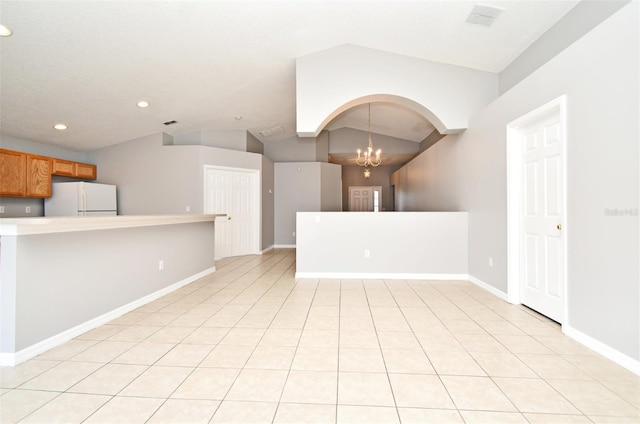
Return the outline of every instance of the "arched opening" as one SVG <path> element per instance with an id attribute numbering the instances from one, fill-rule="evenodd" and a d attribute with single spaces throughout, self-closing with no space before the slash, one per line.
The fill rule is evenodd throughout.
<path id="1" fill-rule="evenodd" d="M 373 94 L 354 99 L 339 106 L 325 118 L 316 130 L 317 135 L 332 121 L 342 113 L 357 106 L 372 103 L 385 103 L 397 105 L 413 111 L 432 124 L 439 133 L 444 134 L 459 132 L 459 130 L 448 129 L 438 117 L 427 107 L 411 99 L 401 96 L 389 94 Z"/>
<path id="2" fill-rule="evenodd" d="M 329 162 L 342 166 L 342 188 L 343 210 L 350 210 L 352 187 L 381 186 L 381 195 L 380 211 L 395 211 L 394 197 L 390 195 L 391 189 L 390 180 L 391 174 L 408 162 L 423 150 L 424 142 L 434 134 L 441 138 L 442 136 L 427 115 L 432 115 L 427 109 L 411 99 L 393 95 L 372 95 L 358 98 L 344 104 L 334 110 L 318 130 L 324 132 L 328 144 Z M 362 166 L 356 162 L 358 148 L 364 152 L 368 146 L 369 135 L 376 151 L 380 147 L 382 163 L 378 166 L 370 167 Z"/>

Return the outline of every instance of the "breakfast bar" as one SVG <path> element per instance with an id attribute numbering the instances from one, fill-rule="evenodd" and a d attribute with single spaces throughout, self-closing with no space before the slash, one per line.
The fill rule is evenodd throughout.
<path id="1" fill-rule="evenodd" d="M 181 287 L 214 271 L 214 220 L 218 215 L 151 215 L 145 216 L 71 217 L 51 217 L 0 219 L 0 366 L 15 365 Z"/>

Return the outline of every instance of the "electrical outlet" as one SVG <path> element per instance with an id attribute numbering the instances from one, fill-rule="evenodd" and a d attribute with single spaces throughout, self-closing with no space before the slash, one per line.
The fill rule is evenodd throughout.
<path id="1" fill-rule="evenodd" d="M 293 233 L 292 231 L 292 235 L 295 239 L 296 235 L 295 230 Z"/>
<path id="2" fill-rule="evenodd" d="M 25 209 L 25 213 L 31 213 L 31 208 L 30 206 L 26 206 Z"/>
<path id="3" fill-rule="evenodd" d="M 186 206 L 186 212 L 190 212 L 191 210 L 190 211 L 190 206 Z"/>
<path id="4" fill-rule="evenodd" d="M 489 267 L 493 268 L 494 264 L 493 262 L 493 258 L 491 257 L 489 257 L 488 261 Z"/>
<path id="5" fill-rule="evenodd" d="M 4 214 L 5 212 L 5 208 L 4 206 L 0 206 L 0 214 Z"/>
<path id="6" fill-rule="evenodd" d="M 158 270 L 161 271 L 164 269 L 164 261 L 162 260 L 160 260 L 158 264 Z"/>
<path id="7" fill-rule="evenodd" d="M 370 250 L 366 249 L 365 251 L 364 249 L 364 256 L 365 258 L 369 258 L 370 256 Z"/>

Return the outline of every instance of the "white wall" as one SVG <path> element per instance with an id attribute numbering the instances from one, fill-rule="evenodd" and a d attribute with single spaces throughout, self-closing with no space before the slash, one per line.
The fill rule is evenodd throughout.
<path id="1" fill-rule="evenodd" d="M 247 132 L 243 130 L 205 129 L 184 133 L 173 137 L 173 144 L 178 145 L 201 145 L 239 151 L 247 151 Z"/>
<path id="2" fill-rule="evenodd" d="M 329 151 L 330 147 L 329 140 L 329 131 L 322 131 L 316 139 L 316 157 L 315 161 L 320 162 L 329 162 Z"/>
<path id="3" fill-rule="evenodd" d="M 161 214 L 177 214 L 186 213 L 187 205 L 192 213 L 203 213 L 203 197 L 204 165 L 213 165 L 252 169 L 261 169 L 262 163 L 261 155 L 257 154 L 199 145 L 171 145 L 171 137 L 165 134 L 159 133 L 94 151 L 89 154 L 98 166 L 101 182 L 118 185 L 118 200 L 119 214 L 128 215 Z"/>
<path id="4" fill-rule="evenodd" d="M 605 212 L 610 209 L 637 210 L 639 201 L 639 81 L 638 2 L 631 2 L 481 111 L 472 118 L 466 132 L 456 136 L 448 136 L 427 150 L 396 175 L 402 180 L 408 196 L 417 196 L 421 200 L 410 204 L 413 209 L 457 208 L 469 211 L 469 273 L 503 292 L 507 291 L 507 227 L 506 128 L 508 123 L 555 98 L 566 94 L 568 119 L 567 164 L 568 314 L 565 326 L 636 361 L 640 360 L 640 312 L 639 227 L 637 215 L 611 216 Z M 494 268 L 489 268 L 487 259 L 494 257 Z"/>
<path id="5" fill-rule="evenodd" d="M 311 137 L 307 138 L 292 137 L 284 140 L 269 142 L 265 144 L 264 153 L 268 158 L 275 162 L 316 162 L 317 150 L 316 139 Z"/>
<path id="6" fill-rule="evenodd" d="M 590 0 L 580 2 L 576 5 L 552 27 L 540 37 L 504 69 L 499 73 L 499 82 L 500 94 L 504 93 L 560 52 L 590 31 L 597 25 L 631 0 Z"/>
<path id="7" fill-rule="evenodd" d="M 352 45 L 343 45 L 337 47 L 298 58 L 296 62 L 296 114 L 298 135 L 305 137 L 316 137 L 327 123 L 340 113 L 353 106 L 373 101 L 390 101 L 404 105 L 423 115 L 433 123 L 440 133 L 456 132 L 466 128 L 470 116 L 498 95 L 498 75 L 494 74 L 385 52 Z"/>
<path id="8" fill-rule="evenodd" d="M 29 352 L 41 353 L 36 346 L 57 337 L 59 343 L 65 341 L 65 332 L 138 300 L 205 271 L 210 272 L 214 266 L 214 231 L 212 222 L 166 225 L 117 229 L 17 236 L 3 235 L 0 296 L 3 306 L 1 310 L 2 334 L 0 341 L 0 356 L 29 356 Z M 164 260 L 164 271 L 158 271 L 158 260 Z"/>
<path id="9" fill-rule="evenodd" d="M 249 152 L 255 153 L 264 154 L 264 144 L 257 138 L 250 133 L 246 131 L 246 151 Z"/>
<path id="10" fill-rule="evenodd" d="M 391 184 L 395 185 L 396 211 L 455 211 L 466 210 L 464 202 L 465 197 L 460 194 L 465 193 L 470 189 L 469 184 L 479 187 L 478 185 L 463 178 L 472 169 L 468 168 L 469 164 L 458 161 L 451 161 L 448 156 L 459 146 L 458 135 L 450 135 L 441 140 L 391 175 Z M 477 166 L 484 166 L 482 160 L 490 159 L 479 156 Z"/>
<path id="11" fill-rule="evenodd" d="M 200 172 L 198 165 L 198 150 L 201 146 L 163 146 L 163 134 L 159 133 L 90 152 L 91 157 L 97 165 L 103 183 L 117 184 L 118 213 L 122 215 L 173 214 L 185 213 L 187 205 L 195 213 L 202 213 L 202 195 Z"/>
<path id="12" fill-rule="evenodd" d="M 192 214 L 203 213 L 204 187 L 204 165 L 210 165 L 261 170 L 262 188 L 261 197 L 263 214 L 261 224 L 261 249 L 272 247 L 274 238 L 273 209 L 273 193 L 269 193 L 269 189 L 273 190 L 273 162 L 259 154 L 199 145 L 172 145 L 171 136 L 159 133 L 94 151 L 88 154 L 98 166 L 101 182 L 118 185 L 118 210 L 120 215 L 183 214 L 188 206 Z"/>
<path id="13" fill-rule="evenodd" d="M 2 134 L 0 134 L 0 148 L 35 154 L 80 162 L 89 162 L 87 152 L 73 150 L 50 144 L 17 138 Z"/>
<path id="14" fill-rule="evenodd" d="M 262 234 L 261 249 L 268 249 L 274 245 L 274 214 L 275 196 L 274 192 L 275 186 L 274 164 L 271 160 L 262 155 L 262 214 L 261 218 L 262 222 Z"/>
<path id="15" fill-rule="evenodd" d="M 341 204 L 340 178 L 341 170 L 339 165 L 316 162 L 286 162 L 284 163 L 275 163 L 275 173 L 274 240 L 276 246 L 294 246 L 296 242 L 295 230 L 296 226 L 296 213 L 302 211 L 340 210 Z"/>
<path id="16" fill-rule="evenodd" d="M 321 211 L 320 180 L 320 164 L 312 162 L 288 162 L 286 163 L 275 163 L 275 198 L 274 213 L 275 217 L 274 226 L 274 242 L 276 246 L 292 246 L 296 244 L 295 229 L 295 214 L 299 211 Z"/>
<path id="17" fill-rule="evenodd" d="M 320 196 L 321 200 L 320 209 L 322 211 L 342 211 L 342 179 L 341 181 L 342 168 L 340 165 L 325 163 L 319 163 L 320 167 Z"/>
<path id="18" fill-rule="evenodd" d="M 340 213 L 326 212 L 322 213 L 300 212 L 297 216 L 296 277 L 335 278 L 465 278 L 467 273 L 467 213 L 462 212 L 452 213 L 445 212 L 437 213 L 382 213 L 360 212 Z M 369 251 L 370 257 L 365 257 L 365 250 Z"/>

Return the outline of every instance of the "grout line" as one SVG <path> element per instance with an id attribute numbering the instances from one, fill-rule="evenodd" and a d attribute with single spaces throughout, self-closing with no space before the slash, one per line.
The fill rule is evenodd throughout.
<path id="1" fill-rule="evenodd" d="M 84 394 L 68 390 L 89 378 L 110 364 L 139 366 L 141 371 L 113 395 L 103 395 L 109 398 L 84 419 L 93 416 L 103 408 L 152 367 L 162 367 L 158 362 L 181 346 L 190 345 L 182 342 L 200 329 L 207 328 L 225 329 L 224 334 L 214 343 L 195 343 L 210 347 L 207 353 L 192 364 L 182 366 L 168 365 L 166 367 L 191 369 L 172 391 L 149 416 L 149 421 L 162 409 L 176 392 L 220 345 L 233 329 L 260 329 L 262 333 L 242 366 L 222 397 L 210 413 L 209 420 L 214 417 L 244 370 L 254 370 L 246 367 L 269 331 L 284 307 L 302 305 L 291 296 L 298 291 L 313 293 L 308 299 L 306 293 L 302 304 L 306 307 L 305 316 L 300 328 L 291 329 L 300 332 L 293 348 L 293 356 L 286 371 L 286 376 L 271 421 L 275 421 L 281 403 L 292 403 L 320 405 L 314 402 L 282 402 L 284 392 L 290 377 L 297 354 L 316 301 L 321 300 L 318 296 L 322 291 L 331 296 L 337 292 L 337 338 L 336 391 L 335 404 L 325 404 L 335 406 L 334 418 L 337 422 L 340 393 L 340 357 L 343 349 L 341 343 L 344 337 L 342 326 L 351 315 L 346 315 L 350 307 L 360 308 L 360 300 L 352 305 L 346 300 L 362 299 L 375 333 L 378 351 L 381 356 L 397 416 L 401 420 L 395 392 L 391 381 L 388 361 L 383 352 L 380 336 L 381 331 L 376 323 L 374 312 L 383 312 L 385 307 L 397 312 L 409 329 L 406 333 L 412 335 L 441 385 L 443 386 L 459 417 L 464 421 L 461 412 L 468 410 L 459 408 L 456 404 L 442 378 L 447 375 L 466 376 L 458 374 L 447 374 L 438 372 L 425 348 L 416 335 L 420 319 L 416 320 L 410 312 L 410 308 L 424 309 L 461 345 L 462 349 L 486 375 L 473 377 L 488 378 L 510 402 L 516 411 L 503 411 L 524 415 L 495 380 L 526 379 L 544 381 L 558 397 L 576 409 L 576 414 L 555 414 L 540 412 L 535 414 L 568 415 L 579 415 L 590 419 L 584 412 L 548 382 L 553 381 L 594 382 L 635 409 L 635 405 L 609 387 L 582 367 L 575 367 L 588 376 L 590 380 L 577 380 L 569 378 L 543 378 L 541 374 L 522 360 L 514 347 L 509 348 L 506 342 L 499 340 L 501 328 L 488 329 L 489 321 L 503 322 L 518 329 L 527 339 L 546 347 L 552 353 L 544 354 L 530 354 L 559 358 L 570 363 L 570 353 L 557 352 L 532 334 L 537 329 L 554 329 L 553 325 L 530 312 L 484 295 L 482 291 L 464 281 L 444 283 L 426 280 L 418 282 L 379 280 L 357 280 L 353 283 L 341 280 L 315 280 L 315 287 L 298 289 L 299 282 L 291 271 L 295 268 L 295 256 L 290 252 L 281 252 L 276 249 L 264 255 L 230 258 L 219 261 L 216 273 L 204 277 L 154 302 L 167 303 L 153 312 L 138 311 L 131 323 L 105 324 L 120 327 L 119 331 L 101 340 L 75 339 L 91 345 L 75 352 L 75 347 L 70 348 L 71 354 L 64 354 L 65 359 L 61 360 L 36 357 L 30 361 L 53 361 L 55 365 L 38 372 L 23 381 L 17 387 L 9 388 L 2 396 L 15 391 L 35 391 L 57 393 L 54 397 L 21 418 L 26 419 L 65 393 Z M 457 337 L 476 334 L 449 330 L 447 323 L 457 319 L 464 319 L 478 326 L 484 333 L 476 335 L 496 343 L 533 373 L 530 377 L 505 376 L 492 376 L 474 355 L 485 352 L 471 351 Z M 23 385 L 65 363 L 76 364 L 83 362 L 98 364 L 97 368 L 64 390 L 20 389 Z M 172 344 L 171 348 L 149 364 L 123 364 L 116 359 L 146 342 Z M 105 342 L 130 343 L 129 347 L 106 361 L 79 361 L 73 359 Z M 211 312 L 206 319 L 193 326 L 172 326 L 171 324 L 191 313 L 192 309 L 183 305 L 211 305 Z M 158 327 L 155 331 L 136 340 L 128 341 L 110 340 L 117 334 L 136 327 Z M 192 329 L 169 342 L 150 340 L 153 336 L 166 329 L 181 327 Z M 208 327 L 204 325 L 217 316 L 234 322 L 227 327 Z M 173 319 L 160 325 L 147 325 L 142 322 L 168 317 L 174 315 Z M 388 297 L 393 305 L 386 306 L 386 301 L 373 301 L 378 291 Z M 526 314 L 526 319 L 509 319 L 510 311 L 519 311 Z M 450 308 L 462 318 L 446 318 L 447 312 L 440 307 Z M 256 319 L 257 328 L 249 321 L 244 322 L 249 327 L 238 327 L 243 319 Z M 353 371 L 365 374 L 382 374 L 374 371 Z M 490 312 L 496 315 L 497 319 L 484 319 Z M 328 301 L 331 310 L 335 307 L 332 296 Z M 396 374 L 411 375 L 422 374 L 410 371 Z M 533 329 L 526 329 L 529 322 L 533 324 Z M 209 301 L 222 298 L 222 303 Z M 346 347 L 345 348 L 371 349 L 362 347 Z M 136 398 L 147 398 L 144 396 L 126 396 Z M 434 408 L 409 407 L 421 409 L 440 409 Z M 558 330 L 558 337 L 566 337 Z M 0 367 L 0 376 L 6 370 Z M 247 402 L 249 407 L 253 401 L 238 401 Z M 90 396 L 99 393 L 85 393 Z M 170 302 L 160 301 L 169 298 Z M 268 368 L 255 368 L 261 371 Z M 325 306 L 323 302 L 319 306 Z"/>
<path id="2" fill-rule="evenodd" d="M 367 302 L 369 311 L 378 343 L 378 346 L 383 362 L 387 379 L 392 396 L 397 417 L 399 422 L 401 422 L 400 412 L 399 411 L 395 393 L 390 377 L 385 357 L 384 356 L 375 320 L 371 308 L 371 304 L 369 299 L 369 295 L 366 289 L 366 285 L 363 283 L 364 294 Z M 386 289 L 390 292 L 383 279 L 382 282 Z M 390 295 L 393 297 L 393 294 Z"/>

